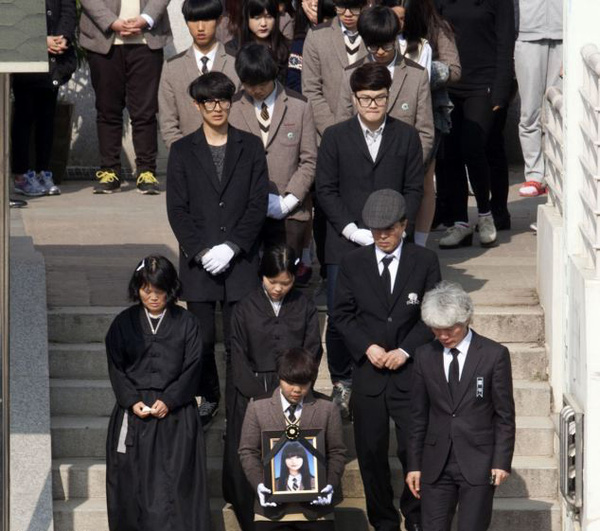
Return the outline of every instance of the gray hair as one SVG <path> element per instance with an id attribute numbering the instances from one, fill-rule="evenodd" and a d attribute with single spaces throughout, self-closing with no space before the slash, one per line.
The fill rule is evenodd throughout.
<path id="1" fill-rule="evenodd" d="M 422 321 L 431 328 L 450 328 L 457 324 L 469 325 L 474 311 L 471 298 L 461 285 L 453 282 L 446 281 L 442 281 L 424 295 L 421 310 Z"/>

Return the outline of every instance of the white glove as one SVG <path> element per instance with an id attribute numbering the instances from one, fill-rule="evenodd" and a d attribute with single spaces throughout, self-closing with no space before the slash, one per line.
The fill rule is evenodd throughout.
<path id="1" fill-rule="evenodd" d="M 332 485 L 328 485 L 323 489 L 322 489 L 320 494 L 315 500 L 310 503 L 312 505 L 320 505 L 318 506 L 330 505 L 331 503 L 334 490 Z"/>
<path id="2" fill-rule="evenodd" d="M 257 488 L 257 492 L 259 503 L 262 507 L 275 507 L 278 505 L 273 502 L 266 502 L 266 495 L 271 494 L 271 490 L 266 487 L 263 483 L 260 483 Z"/>
<path id="3" fill-rule="evenodd" d="M 202 257 L 202 265 L 206 271 L 213 275 L 219 274 L 225 271 L 229 266 L 231 260 L 235 254 L 232 248 L 229 245 L 225 244 L 220 244 L 213 247 Z"/>
<path id="4" fill-rule="evenodd" d="M 292 194 L 287 194 L 286 196 L 281 198 L 281 204 L 282 210 L 286 216 L 297 207 L 300 202 L 300 200 Z"/>
<path id="5" fill-rule="evenodd" d="M 370 245 L 374 243 L 374 240 L 371 231 L 367 229 L 358 229 L 350 235 L 350 241 L 359 245 L 364 246 Z"/>

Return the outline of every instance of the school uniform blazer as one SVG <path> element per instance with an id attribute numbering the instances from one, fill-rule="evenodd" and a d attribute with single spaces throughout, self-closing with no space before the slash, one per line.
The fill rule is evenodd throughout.
<path id="1" fill-rule="evenodd" d="M 336 113 L 344 69 L 349 65 L 344 38 L 339 20 L 336 16 L 332 21 L 317 26 L 313 29 L 308 31 L 305 41 L 303 51 L 302 78 L 302 92 L 308 99 L 312 106 L 318 134 L 322 136 L 326 128 L 336 123 Z M 358 58 L 365 56 L 367 51 L 361 40 Z"/>
<path id="2" fill-rule="evenodd" d="M 394 65 L 394 73 L 389 93 L 388 106 L 388 115 L 415 127 L 418 131 L 423 151 L 424 160 L 428 159 L 433 146 L 434 134 L 434 127 L 430 85 L 427 71 L 416 63 L 403 57 L 398 52 Z M 340 89 L 339 102 L 337 109 L 337 122 L 348 119 L 357 113 L 353 103 L 350 85 L 350 77 L 357 68 L 371 60 L 367 56 L 345 69 Z"/>
<path id="3" fill-rule="evenodd" d="M 408 471 L 422 471 L 421 481 L 428 484 L 435 483 L 441 474 L 452 446 L 462 474 L 471 485 L 489 485 L 492 467 L 510 472 L 515 440 L 515 417 L 510 356 L 506 347 L 474 332 L 460 379 L 458 397 L 454 402 L 451 397 L 443 365 L 443 347 L 439 342 L 434 341 L 418 349 L 413 372 L 413 384 L 411 392 L 411 409 L 412 429 L 409 436 L 408 457 Z"/>
<path id="4" fill-rule="evenodd" d="M 174 143 L 169 154 L 167 173 L 167 211 L 170 224 L 180 245 L 179 272 L 183 288 L 182 299 L 188 301 L 215 301 L 220 300 L 237 301 L 257 284 L 259 237 L 267 212 L 268 178 L 265 155 L 262 144 L 255 136 L 229 127 L 223 174 L 219 182 L 209 148 L 202 128 Z M 225 272 L 215 276 L 211 275 L 195 262 L 194 257 L 199 253 L 223 242 L 231 242 L 240 249 Z"/>
<path id="5" fill-rule="evenodd" d="M 161 134 L 166 145 L 170 147 L 173 142 L 197 130 L 202 124 L 202 116 L 194 104 L 193 99 L 189 96 L 188 89 L 191 83 L 201 75 L 192 45 L 191 47 L 167 60 L 164 64 L 160 81 L 158 94 L 159 110 L 159 122 Z M 228 76 L 239 89 L 240 84 L 239 79 L 235 71 L 235 57 L 227 53 L 223 44 L 218 42 L 214 63 L 211 71 L 221 72 Z"/>
<path id="6" fill-rule="evenodd" d="M 294 504 L 294 509 L 299 510 L 308 518 L 314 518 L 332 511 L 332 506 L 342 500 L 341 479 L 345 465 L 346 447 L 344 443 L 341 419 L 337 406 L 327 398 L 317 393 L 309 392 L 304 399 L 301 416 L 299 422 L 300 429 L 323 429 L 325 443 L 325 456 L 327 461 L 326 474 L 326 483 L 334 487 L 334 497 L 332 505 L 323 507 L 311 506 L 307 503 L 298 505 Z M 264 483 L 264 468 L 262 464 L 262 431 L 283 431 L 286 426 L 281 400 L 280 388 L 278 386 L 271 396 L 253 400 L 249 403 L 242 429 L 239 448 L 240 461 L 245 474 L 255 492 L 259 483 Z M 283 509 L 292 509 L 284 506 L 271 510 L 256 504 L 256 511 L 272 518 L 281 518 Z"/>
<path id="7" fill-rule="evenodd" d="M 332 318 L 336 328 L 341 334 L 354 362 L 353 381 L 353 391 L 367 396 L 376 396 L 389 386 L 404 392 L 410 389 L 414 362 L 418 355 L 418 348 L 432 340 L 433 334 L 421 319 L 421 302 L 425 293 L 434 287 L 441 279 L 439 262 L 435 252 L 410 243 L 403 242 L 400 261 L 392 295 L 388 298 L 378 268 L 374 245 L 363 247 L 350 253 L 342 260 L 336 283 L 335 301 Z M 397 370 L 379 369 L 370 363 L 365 352 L 374 343 L 388 350 L 401 348 L 409 354 L 408 361 Z"/>
<path id="8" fill-rule="evenodd" d="M 276 98 L 265 151 L 267 159 L 270 183 L 269 192 L 278 195 L 292 194 L 302 202 L 287 218 L 302 221 L 309 221 L 312 217 L 312 204 L 306 200 L 315 178 L 317 154 L 316 135 L 312 110 L 306 98 L 276 82 Z M 241 90 L 234 98 L 229 120 L 233 126 L 258 136 L 262 140 L 253 101 Z"/>
<path id="9" fill-rule="evenodd" d="M 233 383 L 240 393 L 247 397 L 261 396 L 266 392 L 262 378 L 257 378 L 256 373 L 276 372 L 276 358 L 287 349 L 301 347 L 312 353 L 316 359 L 321 360 L 322 350 L 318 313 L 313 301 L 307 297 L 299 289 L 292 289 L 283 300 L 277 317 L 261 284 L 242 299 L 234 308 L 231 324 L 231 356 L 233 376 Z"/>
<path id="10" fill-rule="evenodd" d="M 121 7 L 121 0 L 81 0 L 81 12 L 79 28 L 79 44 L 86 49 L 101 54 L 108 54 L 114 42 L 115 33 L 110 26 L 118 19 Z M 140 0 L 140 6 L 141 14 L 146 14 L 151 17 L 154 23 L 153 28 L 143 30 L 143 34 L 150 49 L 161 49 L 172 40 L 171 30 L 167 10 L 169 0 Z"/>
<path id="11" fill-rule="evenodd" d="M 446 64 L 449 68 L 449 77 L 447 83 L 450 84 L 460 81 L 462 69 L 460 59 L 454 36 L 450 37 L 443 30 L 438 31 L 437 46 L 437 52 L 433 58 L 434 61 L 440 61 Z"/>
<path id="12" fill-rule="evenodd" d="M 371 157 L 357 116 L 328 128 L 323 137 L 319 150 L 317 163 L 316 188 L 318 201 L 327 219 L 325 258 L 326 264 L 338 264 L 343 256 L 358 246 L 342 236 L 342 230 L 350 223 L 356 223 L 358 227 L 365 227 L 362 218 L 362 210 L 369 195 L 374 191 L 385 188 L 391 188 L 403 194 L 407 205 L 407 217 L 412 228 L 422 199 L 424 174 L 422 148 L 416 128 L 388 116 L 383 132 L 380 147 L 375 163 Z"/>

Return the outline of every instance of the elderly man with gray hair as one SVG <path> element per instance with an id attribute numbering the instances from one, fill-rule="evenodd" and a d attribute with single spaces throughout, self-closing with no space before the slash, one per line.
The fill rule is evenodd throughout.
<path id="1" fill-rule="evenodd" d="M 406 482 L 412 493 L 421 500 L 422 531 L 449 531 L 459 502 L 458 531 L 485 531 L 490 525 L 495 488 L 507 479 L 510 473 L 515 439 L 515 417 L 510 356 L 507 348 L 478 334 L 470 328 L 473 312 L 473 301 L 459 284 L 443 281 L 424 296 L 421 308 L 422 319 L 437 339 L 416 351 L 411 398 L 411 416 L 412 426 L 408 449 L 408 472 Z"/>

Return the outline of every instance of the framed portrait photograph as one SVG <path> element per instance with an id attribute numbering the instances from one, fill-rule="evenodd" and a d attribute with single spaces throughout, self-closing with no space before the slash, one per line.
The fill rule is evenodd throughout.
<path id="1" fill-rule="evenodd" d="M 321 429 L 312 429 L 310 430 L 301 430 L 298 438 L 294 440 L 287 439 L 285 431 L 265 431 L 262 435 L 262 450 L 263 458 L 270 457 L 264 468 L 264 484 L 273 492 L 268 500 L 276 503 L 295 502 L 310 502 L 317 498 L 319 493 L 326 485 L 326 464 L 320 460 L 300 442 L 300 438 L 314 449 L 316 454 L 322 456 L 326 454 L 323 434 Z M 284 443 L 273 453 L 281 439 Z"/>

